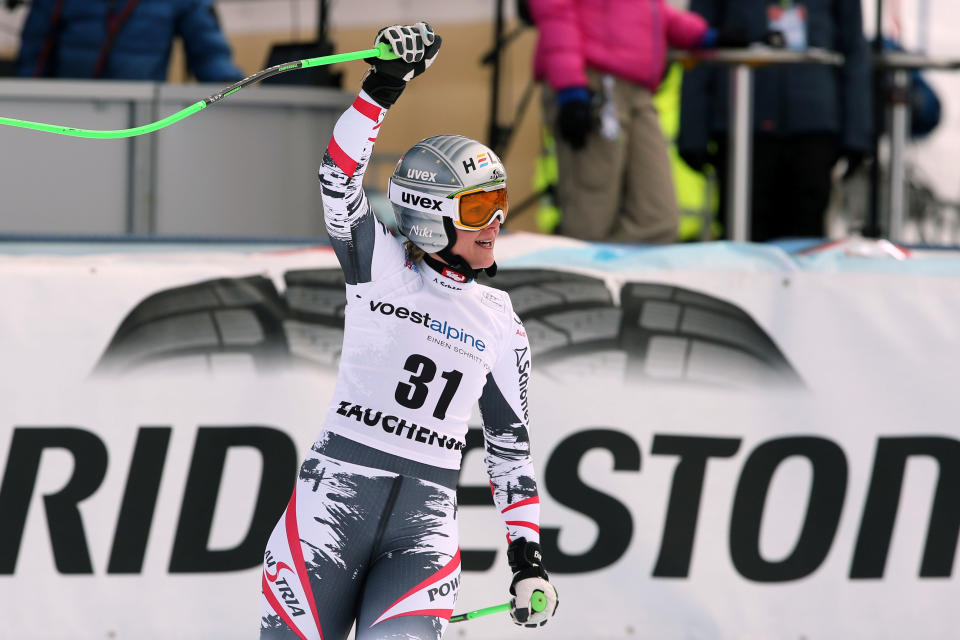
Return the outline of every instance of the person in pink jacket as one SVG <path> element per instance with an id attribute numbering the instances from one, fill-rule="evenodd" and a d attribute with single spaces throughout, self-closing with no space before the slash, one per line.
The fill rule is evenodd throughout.
<path id="1" fill-rule="evenodd" d="M 676 240 L 679 215 L 665 140 L 651 99 L 664 74 L 668 47 L 691 49 L 718 46 L 746 46 L 746 39 L 735 29 L 717 33 L 699 15 L 672 7 L 664 0 L 528 0 L 529 12 L 539 32 L 534 67 L 536 79 L 545 80 L 544 115 L 557 141 L 558 178 L 557 199 L 563 215 L 559 230 L 562 234 L 590 241 L 669 243 Z"/>

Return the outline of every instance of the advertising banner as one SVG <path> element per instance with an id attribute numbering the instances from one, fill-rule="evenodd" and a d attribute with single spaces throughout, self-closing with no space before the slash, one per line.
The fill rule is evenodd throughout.
<path id="1" fill-rule="evenodd" d="M 956 384 L 960 375 L 960 268 L 949 255 L 894 260 L 824 253 L 794 256 L 773 247 L 719 244 L 653 249 L 606 247 L 515 233 L 500 239 L 501 274 L 486 283 L 507 290 L 530 338 L 533 364 L 527 395 L 542 507 L 541 534 L 545 563 L 561 597 L 556 617 L 539 632 L 515 627 L 504 613 L 452 625 L 447 636 L 470 638 L 951 638 L 959 627 L 957 546 L 960 535 L 960 432 Z M 258 635 L 262 555 L 267 537 L 287 503 L 300 460 L 319 434 L 336 377 L 345 302 L 342 274 L 329 248 L 240 253 L 212 250 L 153 253 L 0 256 L 0 595 L 4 638 L 238 638 Z M 478 414 L 466 442 L 458 496 L 462 569 L 458 613 L 508 601 L 509 578 L 502 521 L 491 503 Z"/>

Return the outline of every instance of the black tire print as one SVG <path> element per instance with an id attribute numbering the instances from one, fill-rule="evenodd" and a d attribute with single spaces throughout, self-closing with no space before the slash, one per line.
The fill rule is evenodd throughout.
<path id="1" fill-rule="evenodd" d="M 481 278 L 484 283 L 509 292 L 515 310 L 526 326 L 538 372 L 555 377 L 603 372 L 656 381 L 740 388 L 752 388 L 780 384 L 797 385 L 803 382 L 775 343 L 746 312 L 734 305 L 704 293 L 671 285 L 631 282 L 614 291 L 601 279 L 574 273 L 542 269 L 502 270 L 495 279 Z M 281 295 L 268 278 L 258 277 L 211 280 L 154 294 L 144 300 L 124 319 L 97 366 L 96 373 L 121 373 L 176 360 L 198 360 L 209 369 L 225 354 L 248 357 L 258 370 L 296 364 L 335 370 L 339 360 L 346 302 L 342 272 L 337 268 L 289 271 L 284 276 L 286 291 Z"/>

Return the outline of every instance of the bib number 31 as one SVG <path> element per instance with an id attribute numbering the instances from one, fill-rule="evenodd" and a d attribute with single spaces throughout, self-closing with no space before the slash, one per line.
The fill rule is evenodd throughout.
<path id="1" fill-rule="evenodd" d="M 395 392 L 395 399 L 400 405 L 412 409 L 419 409 L 426 403 L 430 390 L 429 383 L 434 380 L 438 371 L 437 366 L 430 358 L 419 354 L 412 354 L 406 359 L 403 369 L 412 373 L 407 382 L 400 381 Z M 444 419 L 448 408 L 458 388 L 463 376 L 462 372 L 455 370 L 441 372 L 440 376 L 445 381 L 438 400 L 432 414 L 436 419 Z"/>

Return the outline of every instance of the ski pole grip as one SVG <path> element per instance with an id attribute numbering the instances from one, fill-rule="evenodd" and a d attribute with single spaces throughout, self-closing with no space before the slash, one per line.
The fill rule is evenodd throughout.
<path id="1" fill-rule="evenodd" d="M 543 591 L 539 590 L 535 590 L 531 597 L 531 607 L 534 612 L 541 612 L 547 609 L 547 600 Z"/>
<path id="2" fill-rule="evenodd" d="M 385 42 L 379 42 L 376 47 L 378 51 L 377 58 L 384 60 L 390 60 L 397 59 L 399 56 L 394 52 L 389 44 Z"/>

